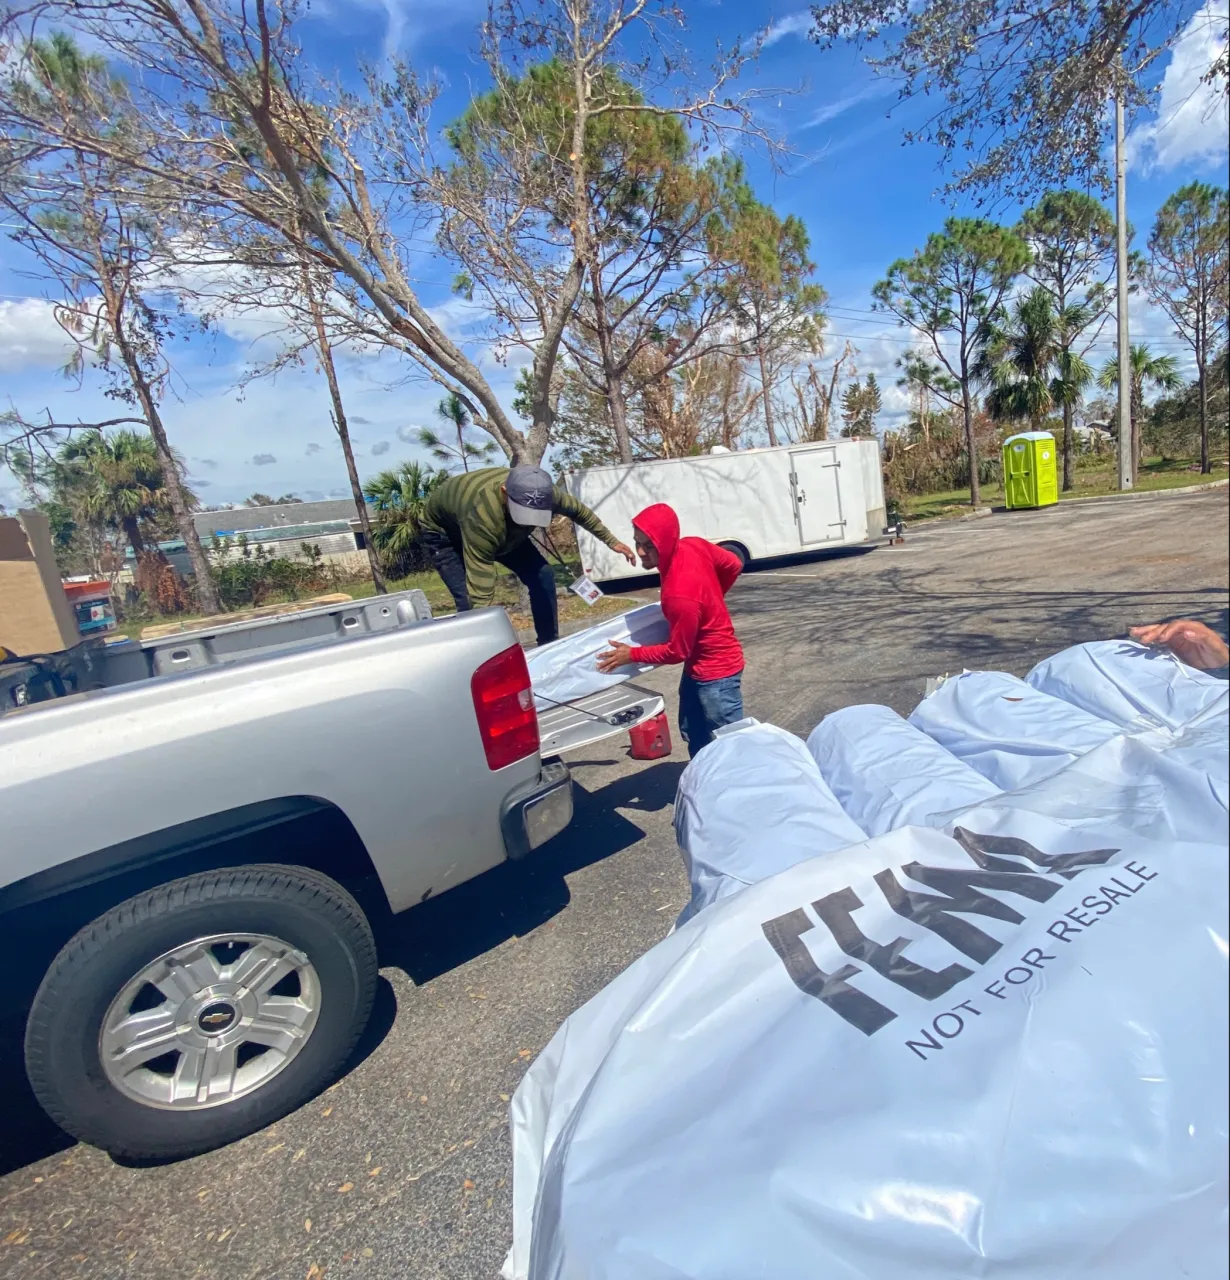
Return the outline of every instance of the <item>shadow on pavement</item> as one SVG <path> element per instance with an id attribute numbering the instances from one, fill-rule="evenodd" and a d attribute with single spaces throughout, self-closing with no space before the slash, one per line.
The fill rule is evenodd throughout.
<path id="1" fill-rule="evenodd" d="M 824 562 L 858 558 L 875 550 L 884 543 L 882 538 L 868 543 L 823 549 L 815 549 L 786 555 L 753 560 L 744 568 L 744 574 L 753 576 L 760 571 L 780 570 Z M 617 595 L 660 588 L 660 575 L 643 573 L 634 577 L 612 580 L 603 580 L 599 584 L 606 595 Z"/>
<path id="2" fill-rule="evenodd" d="M 0 1177 L 73 1147 L 77 1141 L 56 1125 L 40 1107 L 27 1081 L 23 1060 L 24 1023 L 19 1017 L 0 1020 L 0 1094 L 4 1099 L 5 1116 L 3 1142 L 0 1146 Z M 391 1030 L 397 1015 L 397 997 L 389 981 L 381 975 L 378 980 L 369 1022 L 340 1074 L 349 1073 L 374 1052 Z M 115 1163 L 128 1168 L 146 1168 L 178 1163 L 172 1159 L 138 1160 L 113 1157 Z"/>
<path id="3" fill-rule="evenodd" d="M 1180 617 L 1198 619 L 1225 633 L 1224 588 L 1177 582 L 1171 589 L 1081 590 L 1006 589 L 998 584 L 955 590 L 934 586 L 927 571 L 895 566 L 871 579 L 835 577 L 827 580 L 823 610 L 801 607 L 795 583 L 769 581 L 738 599 L 737 624 L 743 639 L 779 652 L 809 648 L 820 658 L 852 643 L 862 648 L 874 679 L 877 656 L 882 653 L 897 666 L 906 657 L 921 676 L 937 674 L 941 669 L 1016 669 L 1073 644 L 1125 635 L 1127 625 Z"/>
<path id="4" fill-rule="evenodd" d="M 744 573 L 753 576 L 759 571 L 775 571 L 814 564 L 858 559 L 874 551 L 884 543 L 879 539 L 874 542 L 816 550 L 754 560 L 746 566 Z"/>
<path id="5" fill-rule="evenodd" d="M 665 760 L 590 792 L 577 783 L 574 787 L 575 818 L 566 830 L 519 863 L 506 863 L 397 917 L 385 912 L 376 924 L 381 963 L 401 968 L 418 985 L 478 957 L 511 938 L 524 935 L 562 911 L 571 899 L 565 877 L 637 843 L 646 833 L 632 821 L 617 812 L 617 808 L 656 812 L 672 802 L 684 761 Z"/>
<path id="6" fill-rule="evenodd" d="M 4 1100 L 3 1140 L 0 1144 L 0 1178 L 26 1165 L 74 1146 L 76 1140 L 59 1128 L 41 1109 L 27 1081 L 24 1065 L 24 1018 L 13 1015 L 0 1020 L 0 1095 Z"/>

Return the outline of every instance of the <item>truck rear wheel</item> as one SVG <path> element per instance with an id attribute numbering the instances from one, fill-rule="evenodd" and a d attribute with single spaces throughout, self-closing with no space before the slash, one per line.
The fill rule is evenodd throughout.
<path id="1" fill-rule="evenodd" d="M 54 1121 L 83 1141 L 129 1158 L 183 1158 L 223 1145 L 266 1126 L 311 1098 L 332 1080 L 352 1050 L 369 1017 L 376 983 L 376 954 L 370 926 L 356 901 L 337 882 L 306 868 L 261 865 L 191 875 L 130 899 L 81 929 L 58 954 L 39 987 L 28 1019 L 25 1046 L 27 1073 L 37 1098 Z"/>
<path id="2" fill-rule="evenodd" d="M 733 554 L 739 559 L 742 566 L 746 567 L 749 562 L 750 558 L 748 550 L 740 543 L 732 541 L 723 541 L 718 543 L 719 546 Z"/>

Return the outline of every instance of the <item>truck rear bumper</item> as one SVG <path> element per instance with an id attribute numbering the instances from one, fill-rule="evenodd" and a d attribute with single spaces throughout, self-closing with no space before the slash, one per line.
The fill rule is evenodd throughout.
<path id="1" fill-rule="evenodd" d="M 501 828 L 508 857 L 514 860 L 522 858 L 564 829 L 571 820 L 573 813 L 572 780 L 568 767 L 558 760 L 543 765 L 539 778 L 511 793 L 506 799 L 501 810 Z"/>

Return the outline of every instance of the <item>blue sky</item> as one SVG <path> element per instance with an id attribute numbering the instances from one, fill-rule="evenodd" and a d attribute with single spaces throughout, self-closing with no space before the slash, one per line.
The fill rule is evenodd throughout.
<path id="1" fill-rule="evenodd" d="M 767 29 L 766 47 L 751 82 L 777 91 L 764 100 L 765 119 L 797 152 L 782 174 L 752 161 L 759 196 L 804 220 L 810 234 L 817 279 L 830 293 L 828 353 L 832 355 L 851 339 L 859 372 L 875 371 L 886 391 L 882 425 L 891 426 L 904 409 L 894 364 L 910 341 L 904 331 L 870 312 L 870 288 L 893 259 L 910 253 L 953 210 L 936 194 L 944 181 L 937 152 L 923 145 L 903 146 L 901 129 L 920 111 L 916 105 L 894 108 L 894 93 L 847 48 L 822 52 L 806 40 L 808 10 L 774 7 L 755 0 L 725 4 L 685 0 L 690 30 L 687 38 L 701 64 L 715 44 Z M 310 365 L 235 390 L 246 365 L 270 350 L 269 319 L 250 314 L 223 322 L 220 331 L 176 345 L 174 391 L 163 406 L 167 426 L 204 503 L 238 501 L 254 490 L 319 497 L 348 494 L 342 457 L 330 425 L 324 381 Z M 301 31 L 306 51 L 321 70 L 354 81 L 359 64 L 400 54 L 438 74 L 446 88 L 433 117 L 439 125 L 454 117 L 486 77 L 475 48 L 485 0 L 327 0 L 312 7 Z M 1144 236 L 1158 205 L 1179 185 L 1196 177 L 1227 183 L 1226 116 L 1197 84 L 1219 30 L 1209 15 L 1226 13 L 1226 0 L 1214 0 L 1194 18 L 1191 33 L 1160 65 L 1161 95 L 1157 116 L 1135 122 L 1130 141 L 1129 217 Z M 0 240 L 0 400 L 35 418 L 48 409 L 60 420 L 116 416 L 119 407 L 103 398 L 97 378 L 88 371 L 80 388 L 59 373 L 69 350 L 49 307 L 55 291 L 31 276 L 19 248 Z M 433 424 L 439 389 L 424 381 L 406 381 L 407 370 L 389 357 L 343 359 L 341 374 L 362 475 L 420 453 L 409 441 L 419 425 Z M 424 297 L 482 360 L 496 389 L 508 396 L 513 375 L 494 359 L 480 315 L 448 293 L 452 267 L 422 243 L 414 269 Z M 1184 351 L 1163 317 L 1140 299 L 1134 301 L 1133 334 L 1183 359 Z M 19 497 L 9 477 L 0 475 L 0 501 L 12 507 Z M 1010 205 L 996 212 L 1007 222 L 1019 212 Z"/>

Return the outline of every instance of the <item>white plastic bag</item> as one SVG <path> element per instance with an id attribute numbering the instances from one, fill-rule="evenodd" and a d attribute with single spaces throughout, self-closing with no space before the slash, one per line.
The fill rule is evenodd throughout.
<path id="1" fill-rule="evenodd" d="M 807 748 L 843 809 L 870 835 L 879 835 L 905 825 L 937 826 L 943 815 L 997 795 L 998 788 L 887 706 L 855 705 L 829 714 L 807 739 Z"/>
<path id="2" fill-rule="evenodd" d="M 1107 733 L 1102 723 L 1008 677 L 965 678 L 923 718 L 985 766 L 1017 781 L 1020 789 L 973 804 L 937 831 L 914 826 L 804 860 L 707 906 L 570 1017 L 533 1065 L 513 1099 L 514 1243 L 503 1273 L 515 1280 L 816 1280 L 1161 1280 L 1222 1280 L 1227 1272 L 1227 956 L 1227 718 L 1216 700 L 1185 724 Z M 695 758 L 680 840 L 723 848 L 720 862 L 747 880 L 764 867 L 773 828 L 790 842 L 808 826 L 780 765 L 765 768 L 764 793 L 729 797 L 734 749 L 720 738 Z M 888 789 L 890 721 L 878 713 L 868 741 L 830 730 L 840 774 L 857 779 L 859 753 L 867 763 L 868 794 L 850 783 L 849 807 L 867 815 L 870 794 Z M 934 755 L 922 749 L 911 761 L 934 773 Z"/>
<path id="3" fill-rule="evenodd" d="M 1044 779 L 1120 732 L 1118 725 L 1097 718 L 1010 675 L 999 672 L 965 672 L 946 681 L 922 701 L 908 720 L 1002 790 L 1011 790 Z"/>
<path id="4" fill-rule="evenodd" d="M 697 755 L 680 777 L 673 822 L 693 892 L 677 923 L 681 925 L 706 906 L 801 861 L 865 839 L 865 832 L 844 812 L 801 740 L 778 727 L 752 722 L 732 733 L 723 733 Z"/>
<path id="5" fill-rule="evenodd" d="M 1036 665 L 1025 678 L 1031 686 L 1074 705 L 1092 715 L 1124 727 L 1157 726 L 1174 729 L 1219 706 L 1223 715 L 1227 714 L 1227 682 L 1188 666 L 1172 654 L 1131 641 L 1111 640 L 1084 644 L 1064 650 Z"/>
<path id="6" fill-rule="evenodd" d="M 1161 735 L 1155 735 L 1154 739 L 1170 760 L 1201 772 L 1207 777 L 1209 793 L 1224 812 L 1230 809 L 1230 744 L 1228 740 L 1226 711 L 1224 705 L 1216 705 L 1166 739 Z"/>
<path id="7" fill-rule="evenodd" d="M 623 666 L 610 673 L 598 672 L 596 664 L 598 655 L 614 641 L 634 647 L 665 643 L 669 638 L 669 626 L 658 604 L 650 604 L 530 651 L 527 660 L 537 708 L 542 710 L 556 704 L 570 702 L 621 683 L 652 668 L 640 665 Z"/>
<path id="8" fill-rule="evenodd" d="M 514 1245 L 504 1272 L 518 1280 L 748 1280 L 962 1280 L 1222 1280 L 1227 1270 L 1227 854 L 1224 827 L 1196 843 L 1157 842 L 1139 834 L 1157 815 L 1135 809 L 1132 796 L 1147 796 L 1157 752 L 1127 739 L 1133 778 L 1112 776 L 1126 762 L 1103 750 L 1078 761 L 1091 783 L 1098 755 L 1123 806 L 1112 822 L 1101 812 L 1058 820 L 1036 812 L 1051 781 L 970 809 L 949 832 L 909 828 L 801 863 L 710 907 L 653 949 L 568 1020 L 531 1068 L 513 1100 Z M 1169 806 L 1182 807 L 1199 781 L 1192 772 L 1163 780 Z"/>

